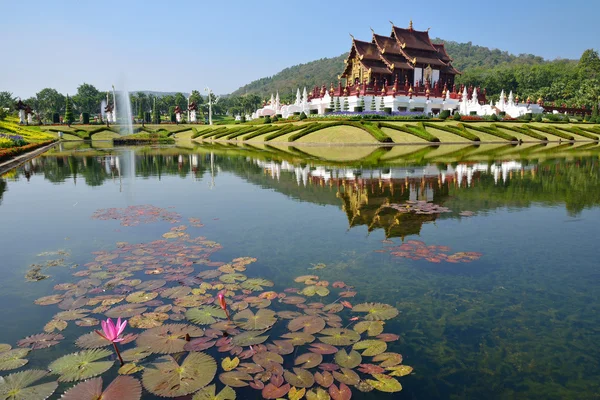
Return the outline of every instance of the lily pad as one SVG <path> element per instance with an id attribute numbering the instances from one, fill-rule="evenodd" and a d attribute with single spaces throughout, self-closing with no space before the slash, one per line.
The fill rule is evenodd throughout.
<path id="1" fill-rule="evenodd" d="M 105 312 L 105 316 L 112 318 L 129 318 L 134 316 L 139 315 L 147 311 L 147 307 L 143 305 L 139 304 L 122 304 L 124 305 L 117 306 Z"/>
<path id="2" fill-rule="evenodd" d="M 314 384 L 314 378 L 312 374 L 308 370 L 301 368 L 293 368 L 293 374 L 290 370 L 285 370 L 284 375 L 285 380 L 293 386 L 297 387 L 308 388 L 312 387 Z"/>
<path id="3" fill-rule="evenodd" d="M 192 400 L 236 400 L 236 394 L 234 390 L 230 387 L 226 386 L 216 395 L 216 385 L 212 384 L 204 388 L 195 394 Z"/>
<path id="4" fill-rule="evenodd" d="M 321 342 L 335 346 L 345 346 L 353 344 L 360 340 L 360 334 L 352 330 L 347 329 L 343 328 L 328 328 L 319 332 L 325 336 L 318 337 Z"/>
<path id="5" fill-rule="evenodd" d="M 240 286 L 244 289 L 250 290 L 253 291 L 260 291 L 264 290 L 264 287 L 270 287 L 274 286 L 274 283 L 268 280 L 260 278 L 251 278 L 253 279 L 248 279 L 242 283 L 241 284 Z"/>
<path id="6" fill-rule="evenodd" d="M 209 325 L 217 322 L 217 318 L 224 319 L 227 317 L 225 311 L 218 307 L 214 306 L 204 306 L 202 307 L 189 309 L 186 313 L 186 318 L 190 321 L 196 324 L 201 325 Z"/>
<path id="7" fill-rule="evenodd" d="M 313 343 L 308 350 L 315 353 L 322 354 L 333 354 L 337 353 L 339 349 L 337 347 L 333 346 L 323 343 Z"/>
<path id="8" fill-rule="evenodd" d="M 0 399 L 5 400 L 44 400 L 50 397 L 58 387 L 58 383 L 54 381 L 35 385 L 36 382 L 50 375 L 47 371 L 39 370 L 28 370 L 8 375 L 5 377 L 0 377 Z"/>
<path id="9" fill-rule="evenodd" d="M 399 312 L 398 309 L 390 305 L 382 303 L 360 303 L 362 304 L 355 305 L 352 310 L 353 312 L 366 313 L 364 318 L 369 321 L 375 321 L 386 320 L 391 319 L 397 316 Z"/>
<path id="10" fill-rule="evenodd" d="M 150 280 L 143 282 L 135 287 L 135 289 L 139 290 L 148 291 L 152 291 L 162 287 L 166 284 L 166 280 L 158 279 L 154 280 Z"/>
<path id="11" fill-rule="evenodd" d="M 224 274 L 218 277 L 221 282 L 228 283 L 235 283 L 239 281 L 244 281 L 247 279 L 246 275 L 238 273 L 233 273 L 229 274 Z"/>
<path id="12" fill-rule="evenodd" d="M 291 400 L 301 400 L 304 396 L 306 392 L 306 388 L 296 389 L 298 388 L 293 387 L 289 390 L 288 395 L 288 399 Z"/>
<path id="13" fill-rule="evenodd" d="M 319 388 L 308 390 L 305 395 L 307 400 L 330 400 L 331 398 L 328 392 L 323 389 L 319 387 Z"/>
<path id="14" fill-rule="evenodd" d="M 236 324 L 242 328 L 248 330 L 263 330 L 269 328 L 274 325 L 277 320 L 276 314 L 274 311 L 266 309 L 260 309 L 254 314 L 250 309 L 246 309 L 234 315 L 233 319 Z"/>
<path id="15" fill-rule="evenodd" d="M 214 358 L 204 353 L 194 352 L 190 352 L 181 365 L 171 356 L 162 356 L 144 370 L 142 379 L 144 387 L 150 392 L 156 395 L 166 397 L 172 397 L 183 396 L 198 391 L 210 383 L 213 379 L 217 370 L 217 365 Z"/>
<path id="16" fill-rule="evenodd" d="M 0 353 L 10 350 L 12 347 L 11 345 L 7 344 L 0 343 Z"/>
<path id="17" fill-rule="evenodd" d="M 103 391 L 102 389 L 103 381 L 101 377 L 91 379 L 80 383 L 70 389 L 62 395 L 61 400 L 95 400 L 99 399 L 106 400 L 119 400 L 123 399 L 132 400 L 137 400 L 141 399 L 142 389 L 139 380 L 129 376 L 119 376 L 109 384 L 109 386 Z"/>
<path id="18" fill-rule="evenodd" d="M 319 332 L 324 329 L 326 324 L 325 320 L 317 316 L 301 316 L 291 320 L 288 324 L 288 329 L 293 332 L 300 330 L 304 332 L 309 334 L 313 334 Z"/>
<path id="19" fill-rule="evenodd" d="M 342 349 L 336 353 L 334 357 L 335 362 L 340 366 L 346 368 L 352 369 L 358 366 L 362 362 L 362 358 L 360 354 L 353 350 L 348 353 L 345 349 Z"/>
<path id="20" fill-rule="evenodd" d="M 47 348 L 59 344 L 62 339 L 63 341 L 64 336 L 60 334 L 43 333 L 29 336 L 17 342 L 18 347 L 25 347 L 30 348 L 33 350 Z"/>
<path id="21" fill-rule="evenodd" d="M 166 289 L 160 293 L 161 297 L 165 298 L 174 299 L 176 298 L 185 296 L 191 293 L 192 289 L 190 287 L 186 286 L 176 286 L 178 287 L 174 287 Z"/>
<path id="22" fill-rule="evenodd" d="M 149 348 L 143 347 L 135 347 L 122 352 L 121 355 L 124 361 L 128 362 L 139 361 L 151 355 L 152 353 Z"/>
<path id="23" fill-rule="evenodd" d="M 22 367 L 28 363 L 28 359 L 22 359 L 29 353 L 30 349 L 23 348 L 21 349 L 17 349 L 0 352 L 0 371 L 10 370 Z"/>
<path id="24" fill-rule="evenodd" d="M 119 375 L 132 375 L 136 373 L 144 370 L 145 368 L 144 366 L 138 365 L 135 363 L 127 363 L 120 367 L 118 371 Z"/>
<path id="25" fill-rule="evenodd" d="M 340 383 L 339 388 L 335 385 L 334 384 L 329 387 L 329 393 L 332 399 L 335 400 L 350 400 L 352 396 L 352 394 L 351 390 L 346 384 L 342 383 Z"/>
<path id="26" fill-rule="evenodd" d="M 353 345 L 354 350 L 364 350 L 362 353 L 363 356 L 375 356 L 382 353 L 386 351 L 387 347 L 386 342 L 379 340 L 363 340 Z"/>
<path id="27" fill-rule="evenodd" d="M 276 353 L 268 351 L 264 351 L 255 354 L 252 359 L 256 364 L 263 367 L 267 367 L 271 363 L 283 364 L 284 360 L 282 356 Z"/>
<path id="28" fill-rule="evenodd" d="M 311 353 L 306 353 L 301 355 L 294 360 L 294 365 L 298 365 L 302 368 L 308 369 L 313 368 L 319 365 L 323 360 L 323 355 L 316 353 L 309 352 Z"/>
<path id="29" fill-rule="evenodd" d="M 78 338 L 75 343 L 77 347 L 85 349 L 95 349 L 109 346 L 113 343 L 94 332 L 90 332 L 83 335 Z"/>
<path id="30" fill-rule="evenodd" d="M 236 357 L 232 359 L 229 357 L 222 359 L 221 365 L 224 371 L 230 371 L 234 369 L 239 365 L 240 361 L 238 357 Z"/>
<path id="31" fill-rule="evenodd" d="M 267 331 L 262 330 L 260 331 L 247 331 L 237 335 L 233 336 L 232 341 L 234 345 L 243 347 L 246 346 L 255 345 L 263 343 L 268 339 L 269 335 L 262 335 Z"/>
<path id="32" fill-rule="evenodd" d="M 137 315 L 129 319 L 129 325 L 133 328 L 149 329 L 163 325 L 164 321 L 169 320 L 169 315 L 165 313 L 150 312 L 139 315 Z"/>
<path id="33" fill-rule="evenodd" d="M 315 340 L 315 336 L 312 335 L 307 333 L 301 332 L 295 332 L 291 333 L 288 333 L 281 336 L 282 338 L 290 340 L 294 346 L 305 345 L 303 344 L 311 343 Z"/>
<path id="34" fill-rule="evenodd" d="M 384 321 L 362 321 L 354 325 L 353 329 L 357 332 L 361 334 L 367 332 L 367 336 L 376 336 L 382 333 L 384 328 Z"/>
<path id="35" fill-rule="evenodd" d="M 329 295 L 330 291 L 328 288 L 321 286 L 311 285 L 303 289 L 301 293 L 307 296 L 311 296 L 318 295 L 322 297 Z"/>
<path id="36" fill-rule="evenodd" d="M 62 301 L 63 301 L 64 297 L 62 294 L 56 294 L 52 295 L 46 296 L 36 299 L 34 302 L 35 304 L 44 306 L 49 305 L 56 304 Z"/>
<path id="37" fill-rule="evenodd" d="M 158 295 L 159 294 L 155 292 L 151 292 L 140 291 L 136 292 L 135 292 L 128 295 L 125 300 L 130 303 L 144 303 L 151 300 L 155 299 Z"/>
<path id="38" fill-rule="evenodd" d="M 113 353 L 109 350 L 95 349 L 93 350 L 86 350 L 79 352 L 66 355 L 56 360 L 49 365 L 48 369 L 54 373 L 60 375 L 59 382 L 70 382 L 85 379 L 99 375 L 111 368 L 113 361 L 97 361 L 109 356 Z"/>
<path id="39" fill-rule="evenodd" d="M 316 383 L 323 387 L 327 388 L 333 384 L 334 379 L 332 374 L 327 371 L 323 371 L 325 372 L 318 372 L 314 374 L 315 379 Z"/>
<path id="40" fill-rule="evenodd" d="M 219 375 L 219 380 L 224 384 L 231 387 L 244 387 L 249 385 L 248 382 L 253 380 L 252 376 L 247 373 L 239 371 L 232 371 L 230 372 L 226 372 Z"/>
<path id="41" fill-rule="evenodd" d="M 382 362 L 378 365 L 385 368 L 395 366 L 402 363 L 403 359 L 402 355 L 397 353 L 393 353 L 382 353 L 377 355 L 373 357 L 372 362 Z"/>
<path id="42" fill-rule="evenodd" d="M 338 371 L 332 371 L 334 378 L 338 381 L 343 383 L 347 385 L 355 385 L 361 380 L 358 374 L 352 370 L 347 368 L 342 368 Z"/>
<path id="43" fill-rule="evenodd" d="M 73 310 L 69 310 L 60 312 L 56 314 L 53 318 L 54 319 L 66 321 L 76 320 L 87 317 L 90 311 L 85 309 L 75 309 Z"/>
<path id="44" fill-rule="evenodd" d="M 289 384 L 277 386 L 272 383 L 270 383 L 264 387 L 261 394 L 264 399 L 277 399 L 281 398 L 286 395 L 291 388 Z"/>
<path id="45" fill-rule="evenodd" d="M 399 366 L 388 367 L 387 370 L 392 371 L 392 372 L 388 374 L 391 376 L 396 376 L 400 377 L 403 376 L 408 375 L 413 372 L 413 368 L 409 366 L 403 365 L 401 365 Z"/>
<path id="46" fill-rule="evenodd" d="M 294 352 L 294 346 L 291 340 L 274 340 L 273 343 L 267 344 L 267 347 L 269 351 L 282 355 L 286 355 L 290 354 Z"/>
<path id="47" fill-rule="evenodd" d="M 394 378 L 388 375 L 382 374 L 374 374 L 373 376 L 377 379 L 375 380 L 368 379 L 365 381 L 376 389 L 383 392 L 393 393 L 401 391 L 402 387 L 400 383 Z"/>
<path id="48" fill-rule="evenodd" d="M 203 336 L 203 330 L 192 325 L 184 324 L 168 324 L 145 331 L 139 335 L 136 342 L 139 347 L 144 347 L 149 348 L 152 352 L 162 354 L 170 354 L 184 351 L 184 347 L 187 342 L 186 335 L 193 338 Z"/>

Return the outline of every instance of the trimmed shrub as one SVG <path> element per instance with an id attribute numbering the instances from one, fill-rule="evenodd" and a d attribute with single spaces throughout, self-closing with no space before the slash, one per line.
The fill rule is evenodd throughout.
<path id="1" fill-rule="evenodd" d="M 456 112 L 453 116 L 453 120 L 455 121 L 459 121 L 461 120 L 461 116 L 460 113 Z"/>
<path id="2" fill-rule="evenodd" d="M 299 112 L 294 112 L 293 115 L 298 116 L 300 116 L 301 113 Z"/>
<path id="3" fill-rule="evenodd" d="M 538 140 L 544 141 L 548 141 L 547 137 L 539 134 L 531 130 L 527 125 L 523 125 L 522 127 L 512 126 L 505 124 L 501 128 L 508 130 L 528 136 Z M 497 125 L 493 124 L 488 129 L 496 130 L 496 132 L 499 128 Z M 483 131 L 487 133 L 487 131 Z"/>
<path id="4" fill-rule="evenodd" d="M 66 99 L 65 112 L 65 116 L 64 121 L 69 125 L 74 122 L 74 117 L 73 115 L 70 97 L 67 95 Z"/>
<path id="5" fill-rule="evenodd" d="M 246 116 L 244 115 L 242 115 L 240 119 L 241 124 L 242 123 L 245 123 L 246 121 Z"/>
<path id="6" fill-rule="evenodd" d="M 299 118 L 299 120 L 303 120 L 307 119 L 307 115 L 303 112 L 301 112 Z"/>
<path id="7" fill-rule="evenodd" d="M 535 122 L 542 122 L 543 120 L 542 114 L 537 114 L 535 118 Z"/>
<path id="8" fill-rule="evenodd" d="M 439 118 L 443 120 L 445 120 L 450 117 L 450 111 L 448 110 L 444 110 L 439 114 Z"/>
<path id="9" fill-rule="evenodd" d="M 472 111 L 468 114 L 471 116 L 477 116 L 477 112 L 476 111 Z"/>
<path id="10" fill-rule="evenodd" d="M 350 121 L 338 121 L 331 123 L 323 123 L 311 124 L 304 126 L 302 130 L 294 134 L 288 138 L 288 142 L 293 142 L 302 137 L 319 130 L 336 126 L 352 126 L 364 130 L 380 142 L 385 143 L 393 143 L 392 139 L 386 135 L 379 127 L 370 123 L 362 122 L 362 123 Z"/>
<path id="11" fill-rule="evenodd" d="M 491 121 L 499 121 L 499 118 L 495 113 L 491 115 L 490 118 Z"/>
<path id="12" fill-rule="evenodd" d="M 430 133 L 426 131 L 425 127 L 422 122 L 417 126 L 406 125 L 402 126 L 395 125 L 383 123 L 378 123 L 378 127 L 391 129 L 407 133 L 415 136 L 425 140 L 429 142 L 440 142 L 440 139 L 436 137 Z"/>
<path id="13" fill-rule="evenodd" d="M 316 115 L 318 114 L 318 110 L 314 109 L 313 109 L 308 112 L 312 115 Z"/>
<path id="14" fill-rule="evenodd" d="M 346 96 L 344 99 L 343 106 L 342 110 L 344 111 L 348 111 L 349 110 L 349 106 L 348 99 Z"/>
<path id="15" fill-rule="evenodd" d="M 270 120 L 273 122 L 275 122 L 279 121 L 279 117 L 276 115 Z"/>
<path id="16" fill-rule="evenodd" d="M 60 123 L 60 114 L 58 113 L 53 113 L 52 116 L 52 122 L 53 124 L 57 124 Z"/>
<path id="17" fill-rule="evenodd" d="M 502 111 L 499 113 L 500 118 L 501 117 L 505 117 L 506 116 L 506 112 Z"/>
<path id="18" fill-rule="evenodd" d="M 281 129 L 283 127 L 280 125 L 277 126 L 273 125 L 267 125 L 269 126 L 264 126 L 257 130 L 247 135 L 242 138 L 244 140 L 248 140 L 266 133 L 277 131 Z"/>
<path id="19" fill-rule="evenodd" d="M 271 117 L 267 115 L 268 116 L 265 116 L 263 123 L 266 124 L 270 124 L 272 121 Z"/>
<path id="20" fill-rule="evenodd" d="M 571 141 L 575 139 L 573 136 L 562 132 L 553 127 L 549 126 L 542 126 L 544 127 L 536 126 L 531 126 L 530 129 L 534 129 L 551 135 L 558 136 L 559 138 Z"/>
<path id="21" fill-rule="evenodd" d="M 354 107 L 354 112 L 363 112 L 363 107 L 359 106 L 358 107 Z"/>
<path id="22" fill-rule="evenodd" d="M 290 124 L 273 133 L 269 134 L 265 136 L 264 141 L 269 141 L 281 136 L 282 136 L 295 131 L 306 128 L 308 126 L 298 125 L 292 125 Z M 315 124 L 315 125 L 319 123 L 313 123 L 309 125 L 311 125 Z"/>
<path id="23" fill-rule="evenodd" d="M 330 113 L 334 111 L 333 108 L 325 108 L 325 113 Z"/>
<path id="24" fill-rule="evenodd" d="M 176 114 L 172 113 L 170 116 L 170 120 L 172 123 L 176 123 L 177 122 L 176 118 Z"/>
<path id="25" fill-rule="evenodd" d="M 464 138 L 468 140 L 479 142 L 481 138 L 463 129 L 456 127 L 446 125 L 430 123 L 423 123 L 423 126 L 441 130 L 457 135 Z"/>
<path id="26" fill-rule="evenodd" d="M 491 129 L 487 127 L 482 127 L 474 125 L 468 125 L 469 129 L 472 129 L 477 131 L 486 133 L 493 136 L 506 140 L 511 141 L 517 141 L 519 140 L 515 137 L 507 134 L 497 129 Z M 462 124 L 458 124 L 458 128 L 461 129 L 466 132 L 466 127 Z"/>
<path id="27" fill-rule="evenodd" d="M 390 114 L 390 116 L 392 112 L 392 108 L 390 107 L 384 107 L 383 110 L 386 114 Z"/>
<path id="28" fill-rule="evenodd" d="M 82 123 L 85 124 L 89 124 L 90 120 L 90 114 L 86 112 L 82 113 Z"/>

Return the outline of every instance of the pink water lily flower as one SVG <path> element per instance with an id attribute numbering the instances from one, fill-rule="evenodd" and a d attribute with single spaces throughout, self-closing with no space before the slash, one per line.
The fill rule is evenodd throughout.
<path id="1" fill-rule="evenodd" d="M 101 321 L 101 325 L 102 327 L 103 333 L 97 330 L 95 331 L 102 337 L 111 342 L 115 343 L 123 341 L 123 338 L 118 338 L 123 332 L 127 324 L 127 320 L 121 322 L 121 318 L 118 318 L 116 325 L 113 322 L 109 317 L 106 321 Z"/>

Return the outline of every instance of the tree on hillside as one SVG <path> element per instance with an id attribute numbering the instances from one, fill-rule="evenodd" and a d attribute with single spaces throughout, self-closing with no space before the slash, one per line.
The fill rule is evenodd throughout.
<path id="1" fill-rule="evenodd" d="M 580 88 L 582 98 L 584 98 L 587 104 L 593 106 L 597 107 L 600 100 L 600 58 L 598 52 L 592 49 L 587 49 L 582 55 L 579 61 L 578 66 L 579 76 L 581 84 Z"/>
<path id="2" fill-rule="evenodd" d="M 76 95 L 74 96 L 72 100 L 76 107 L 79 112 L 83 113 L 98 114 L 100 111 L 100 106 L 103 96 L 92 84 L 83 83 L 78 87 Z"/>
<path id="3" fill-rule="evenodd" d="M 66 98 L 65 109 L 65 122 L 66 122 L 69 127 L 74 120 L 71 103 L 71 100 L 67 94 Z"/>
<path id="4" fill-rule="evenodd" d="M 51 121 L 53 113 L 60 113 L 64 112 L 65 100 L 64 96 L 54 89 L 50 88 L 45 88 L 36 94 L 36 97 L 38 104 L 39 111 L 42 115 L 44 119 Z"/>
<path id="5" fill-rule="evenodd" d="M 2 91 L 1 93 L 0 91 L 0 108 L 10 108 L 12 109 L 16 100 L 11 92 L 6 91 Z"/>
<path id="6" fill-rule="evenodd" d="M 180 94 L 179 92 L 175 94 L 174 99 L 174 106 L 179 106 L 182 110 L 186 110 L 187 108 L 187 100 L 185 96 L 181 93 Z"/>

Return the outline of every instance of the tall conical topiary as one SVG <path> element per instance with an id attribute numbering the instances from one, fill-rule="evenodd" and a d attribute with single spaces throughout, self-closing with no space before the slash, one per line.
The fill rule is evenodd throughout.
<path id="1" fill-rule="evenodd" d="M 338 112 L 340 111 L 340 100 L 338 96 L 336 99 L 335 107 L 335 111 Z"/>
<path id="2" fill-rule="evenodd" d="M 140 100 L 138 107 L 138 119 L 142 121 L 143 121 L 144 117 L 144 114 L 142 104 Z"/>
<path id="3" fill-rule="evenodd" d="M 382 95 L 380 103 L 380 107 L 379 111 L 383 111 L 385 106 L 384 102 L 384 98 Z"/>
<path id="4" fill-rule="evenodd" d="M 156 105 L 156 101 L 155 100 L 153 107 L 153 113 L 152 122 L 155 124 L 160 124 L 160 115 L 158 109 Z"/>
<path id="5" fill-rule="evenodd" d="M 349 110 L 349 106 L 348 99 L 346 96 L 344 99 L 343 107 L 343 111 L 347 111 Z"/>
<path id="6" fill-rule="evenodd" d="M 335 107 L 334 100 L 334 96 L 331 96 L 329 107 L 332 111 Z"/>
<path id="7" fill-rule="evenodd" d="M 67 94 L 66 98 L 65 111 L 65 121 L 69 127 L 74 120 L 74 119 L 70 97 Z"/>
<path id="8" fill-rule="evenodd" d="M 372 96 L 371 106 L 370 107 L 370 111 L 376 111 L 376 103 L 375 96 Z"/>
<path id="9" fill-rule="evenodd" d="M 360 107 L 361 107 L 364 112 L 365 108 L 365 103 L 364 96 L 361 96 L 361 100 L 359 106 Z"/>

